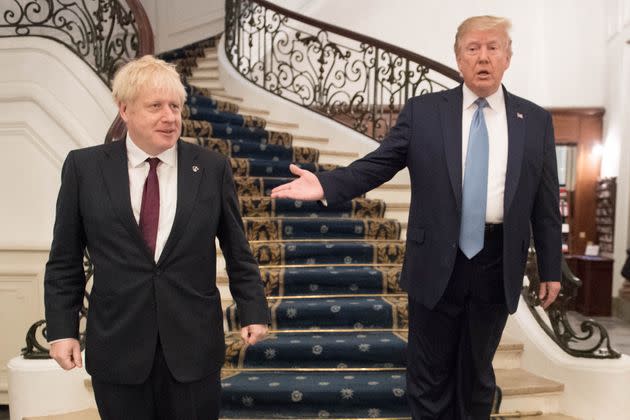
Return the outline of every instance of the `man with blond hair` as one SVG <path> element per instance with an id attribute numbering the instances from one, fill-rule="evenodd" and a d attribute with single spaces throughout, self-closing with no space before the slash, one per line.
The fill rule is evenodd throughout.
<path id="1" fill-rule="evenodd" d="M 560 289 L 561 229 L 558 200 L 558 184 L 553 129 L 550 114 L 535 104 L 509 93 L 501 84 L 503 75 L 509 66 L 512 55 L 509 20 L 491 16 L 478 16 L 467 19 L 459 26 L 455 41 L 455 55 L 464 83 L 453 89 L 411 98 L 401 112 L 396 123 L 377 150 L 343 168 L 315 175 L 292 165 L 292 172 L 300 178 L 273 190 L 272 197 L 306 200 L 325 200 L 330 203 L 351 199 L 386 182 L 405 166 L 409 169 L 412 191 L 407 232 L 406 253 L 400 281 L 409 296 L 409 333 L 407 353 L 407 395 L 414 420 L 488 419 L 496 386 L 492 363 L 508 315 L 517 309 L 531 233 L 536 245 L 541 283 L 539 294 L 543 307 L 547 308 L 555 299 Z"/>
<path id="2" fill-rule="evenodd" d="M 128 131 L 126 139 L 70 152 L 63 167 L 52 246 L 45 276 L 45 301 L 48 339 L 51 343 L 50 354 L 64 370 L 83 366 L 79 345 L 79 314 L 85 288 L 83 257 L 86 247 L 94 267 L 94 280 L 90 295 L 86 334 L 86 369 L 90 373 L 100 415 L 103 420 L 218 419 L 220 392 L 220 371 L 224 357 L 224 337 L 221 301 L 216 284 L 216 237 L 219 241 L 225 258 L 231 292 L 237 304 L 242 338 L 251 345 L 263 337 L 267 330 L 268 310 L 258 268 L 245 236 L 229 163 L 224 156 L 181 141 L 181 111 L 187 94 L 174 67 L 149 55 L 122 66 L 113 83 L 113 95 Z"/>

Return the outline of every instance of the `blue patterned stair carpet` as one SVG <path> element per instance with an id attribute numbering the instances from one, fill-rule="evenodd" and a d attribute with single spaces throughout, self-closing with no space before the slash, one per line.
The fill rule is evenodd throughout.
<path id="1" fill-rule="evenodd" d="M 209 90 L 187 85 L 189 98 L 184 111 L 183 135 L 185 139 L 228 156 L 232 166 L 245 228 L 252 249 L 260 267 L 272 316 L 271 332 L 264 340 L 253 346 L 244 345 L 239 335 L 238 309 L 232 305 L 227 308 L 226 356 L 222 382 L 222 419 L 409 418 L 406 402 L 404 369 L 407 332 L 407 298 L 398 285 L 404 250 L 400 222 L 385 219 L 386 204 L 382 201 L 359 198 L 339 205 L 324 207 L 318 203 L 293 200 L 275 200 L 268 197 L 271 189 L 292 179 L 288 167 L 291 162 L 312 171 L 332 170 L 336 165 L 319 163 L 319 151 L 313 148 L 293 146 L 292 134 L 267 130 L 264 119 L 239 116 L 237 105 L 213 99 Z M 168 53 L 183 74 L 192 76 L 200 50 L 193 47 L 190 53 L 178 51 Z"/>

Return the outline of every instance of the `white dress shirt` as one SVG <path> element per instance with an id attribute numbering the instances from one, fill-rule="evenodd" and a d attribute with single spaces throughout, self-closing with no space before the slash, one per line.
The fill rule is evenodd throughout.
<path id="1" fill-rule="evenodd" d="M 176 210 L 177 198 L 177 145 L 155 156 L 151 156 L 138 147 L 127 134 L 126 144 L 129 179 L 129 185 L 131 205 L 136 222 L 139 224 L 143 190 L 150 166 L 146 159 L 156 157 L 161 161 L 156 169 L 158 178 L 160 200 L 158 228 L 154 258 L 156 262 L 158 261 L 172 228 Z"/>
<path id="2" fill-rule="evenodd" d="M 507 120 L 503 90 L 500 86 L 497 91 L 486 98 L 489 106 L 485 107 L 483 111 L 488 133 L 489 145 L 486 223 L 503 223 L 504 194 L 508 152 L 508 135 Z M 471 122 L 477 107 L 474 103 L 478 98 L 464 83 L 463 88 L 462 137 L 462 185 L 464 180 L 466 156 Z"/>

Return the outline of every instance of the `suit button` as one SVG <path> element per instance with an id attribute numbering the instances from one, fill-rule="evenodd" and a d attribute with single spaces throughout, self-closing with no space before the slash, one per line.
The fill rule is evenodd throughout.
<path id="1" fill-rule="evenodd" d="M 458 244 L 454 243 L 452 245 L 451 243 L 451 248 L 454 249 L 458 246 L 456 245 Z"/>
<path id="2" fill-rule="evenodd" d="M 156 276 L 160 276 L 162 273 L 162 271 L 158 269 L 157 268 L 154 272 L 154 273 Z"/>

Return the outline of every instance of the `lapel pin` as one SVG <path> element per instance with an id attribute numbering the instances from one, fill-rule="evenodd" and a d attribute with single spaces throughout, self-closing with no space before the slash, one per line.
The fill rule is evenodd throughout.
<path id="1" fill-rule="evenodd" d="M 200 166 L 194 165 L 192 167 L 192 171 L 196 173 L 197 172 L 198 172 L 200 168 L 198 167 Z"/>
<path id="2" fill-rule="evenodd" d="M 516 113 L 517 118 L 522 119 L 524 118 L 523 114 L 519 112 Z"/>

